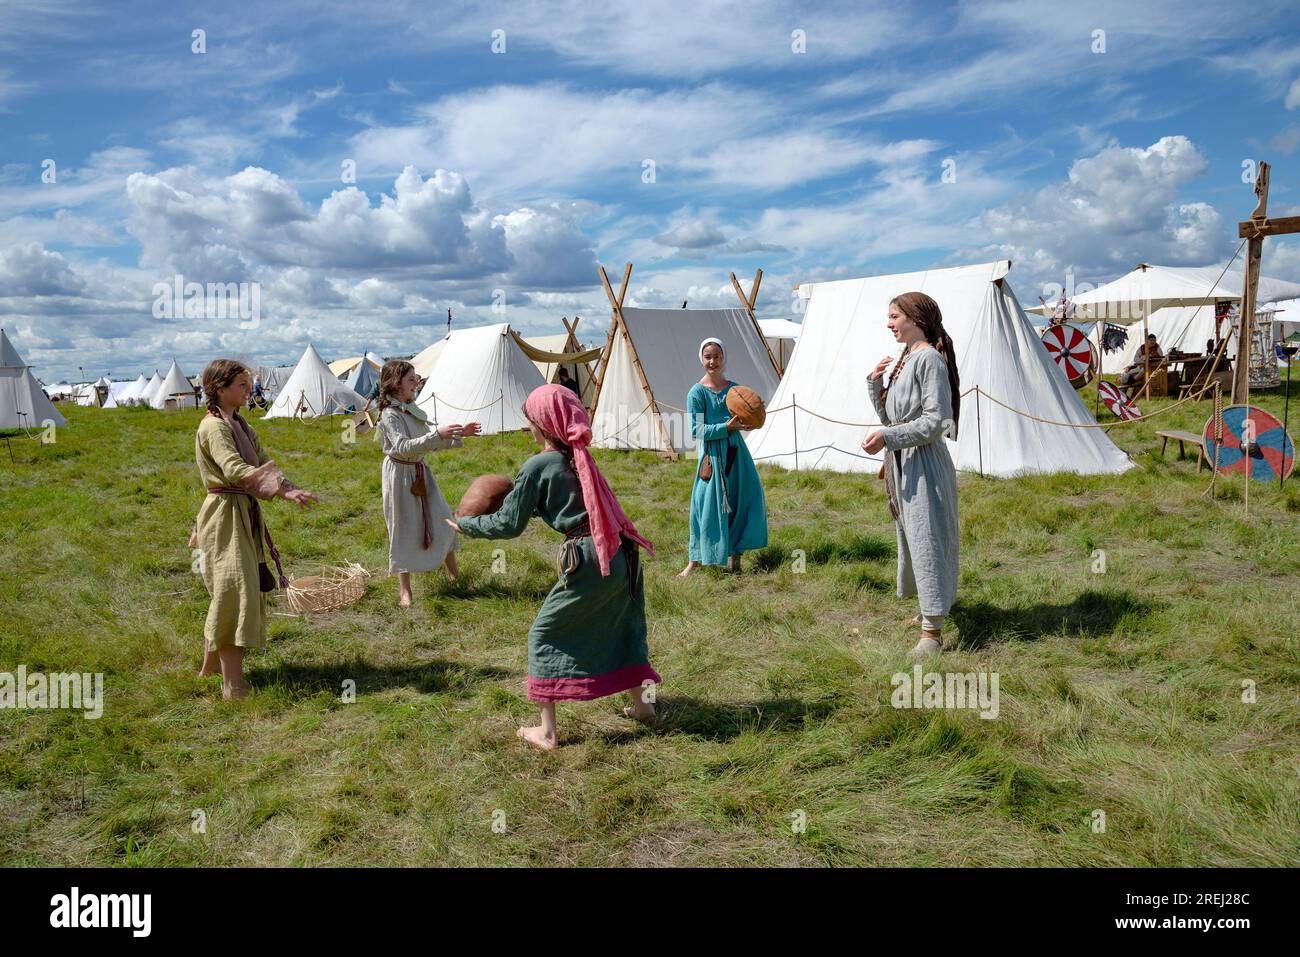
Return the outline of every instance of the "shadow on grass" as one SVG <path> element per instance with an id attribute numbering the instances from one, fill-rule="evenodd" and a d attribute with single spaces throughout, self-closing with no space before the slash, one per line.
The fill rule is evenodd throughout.
<path id="1" fill-rule="evenodd" d="M 1005 608 L 986 602 L 959 602 L 952 610 L 950 617 L 960 632 L 958 647 L 976 650 L 996 641 L 1033 641 L 1045 635 L 1065 633 L 1092 639 L 1111 633 L 1121 620 L 1129 616 L 1144 617 L 1154 609 L 1154 604 L 1137 598 L 1128 592 L 1107 592 L 1085 591 L 1068 604 L 1039 603 Z"/>
<path id="2" fill-rule="evenodd" d="M 354 681 L 356 693 L 383 691 L 387 689 L 408 687 L 423 693 L 451 692 L 468 695 L 479 682 L 497 680 L 512 675 L 508 670 L 494 667 L 469 666 L 440 660 L 435 660 L 408 666 L 390 666 L 378 667 L 358 661 L 326 665 L 306 665 L 286 663 L 248 671 L 248 682 L 256 688 L 282 687 L 295 697 L 311 697 L 323 691 L 336 696 L 342 692 L 344 680 Z"/>
<path id="3" fill-rule="evenodd" d="M 754 702 L 717 704 L 694 698 L 677 696 L 660 696 L 656 704 L 659 715 L 658 722 L 649 732 L 658 735 L 685 735 L 709 741 L 729 741 L 745 733 L 776 730 L 800 730 L 807 722 L 824 720 L 838 709 L 839 703 L 833 700 L 808 702 L 795 698 L 772 698 Z M 629 720 L 625 729 L 605 733 L 600 736 L 608 743 L 619 743 L 633 738 L 643 727 Z M 582 732 L 567 737 L 576 742 L 583 737 Z"/>

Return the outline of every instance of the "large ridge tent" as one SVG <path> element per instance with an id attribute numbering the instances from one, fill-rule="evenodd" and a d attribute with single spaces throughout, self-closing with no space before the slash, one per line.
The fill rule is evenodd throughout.
<path id="1" fill-rule="evenodd" d="M 711 336 L 724 342 L 726 378 L 755 391 L 766 403 L 776 391 L 779 376 L 775 364 L 753 314 L 752 304 L 757 294 L 761 270 L 748 297 L 738 290 L 745 307 L 712 309 L 651 309 L 623 305 L 631 270 L 627 265 L 619 295 L 615 296 L 602 266 L 600 274 L 614 313 L 602 358 L 596 401 L 592 417 L 593 447 L 650 450 L 671 457 L 696 447 L 685 409 L 687 393 L 702 375 L 698 352 L 700 341 Z"/>
<path id="2" fill-rule="evenodd" d="M 286 417 L 306 418 L 359 410 L 364 406 L 365 400 L 333 375 L 313 345 L 309 344 L 293 372 L 277 394 L 266 414 L 266 418 Z"/>
<path id="3" fill-rule="evenodd" d="M 844 472 L 877 472 L 882 462 L 880 454 L 869 456 L 859 446 L 879 421 L 869 398 L 866 376 L 884 355 L 897 356 L 901 349 L 886 326 L 888 302 L 905 291 L 922 291 L 937 300 L 956 351 L 962 392 L 978 386 L 985 397 L 963 396 L 957 441 L 947 440 L 957 468 L 1003 477 L 1034 473 L 1117 474 L 1133 467 L 1126 455 L 1106 436 L 1044 348 L 1006 280 L 1011 263 L 1006 261 L 896 275 L 800 285 L 799 293 L 808 300 L 798 347 L 771 402 L 765 425 L 746 438 L 755 460 L 792 468 L 825 469 Z M 1069 428 L 1038 421 L 994 403 L 993 399 L 1034 417 L 1092 428 Z"/>
<path id="4" fill-rule="evenodd" d="M 183 408 L 190 401 L 197 407 L 198 402 L 196 392 L 193 386 L 181 371 L 177 362 L 174 358 L 167 374 L 157 388 L 151 394 L 148 403 L 151 407 L 158 410 Z"/>
<path id="5" fill-rule="evenodd" d="M 802 328 L 798 323 L 782 319 L 760 319 L 759 323 L 760 329 L 775 359 L 779 372 L 783 372 L 789 363 Z"/>
<path id="6" fill-rule="evenodd" d="M 45 422 L 52 422 L 57 426 L 67 425 L 66 420 L 52 403 L 12 344 L 3 328 L 0 328 L 0 429 L 37 429 L 43 427 Z"/>
<path id="7" fill-rule="evenodd" d="M 527 427 L 522 406 L 533 389 L 545 384 L 536 367 L 523 352 L 508 322 L 457 330 L 441 341 L 438 356 L 417 399 L 417 404 L 433 422 L 442 423 L 480 421 L 484 435 L 512 431 Z"/>
<path id="8" fill-rule="evenodd" d="M 521 341 L 521 347 L 537 367 L 546 383 L 558 383 L 561 369 L 568 369 L 579 385 L 579 394 L 589 411 L 595 396 L 595 381 L 592 364 L 600 355 L 601 349 L 587 350 L 576 337 L 576 328 L 580 318 L 576 316 L 572 324 L 563 316 L 566 332 L 562 334 L 529 337 Z M 577 356 L 566 360 L 564 356 Z"/>
<path id="9" fill-rule="evenodd" d="M 296 367 L 294 364 L 284 366 L 259 366 L 254 371 L 256 376 L 261 379 L 264 394 L 268 401 L 273 400 L 279 393 L 292 375 Z"/>
<path id="10" fill-rule="evenodd" d="M 435 341 L 415 355 L 410 361 L 417 375 L 422 379 L 427 379 L 435 366 L 441 353 L 451 334 L 443 338 Z"/>

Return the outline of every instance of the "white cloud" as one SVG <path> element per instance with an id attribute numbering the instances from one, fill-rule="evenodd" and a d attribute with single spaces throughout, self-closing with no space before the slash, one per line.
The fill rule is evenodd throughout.
<path id="1" fill-rule="evenodd" d="M 21 297 L 79 295 L 85 288 L 85 284 L 61 254 L 45 250 L 38 242 L 0 249 L 0 298 Z"/>

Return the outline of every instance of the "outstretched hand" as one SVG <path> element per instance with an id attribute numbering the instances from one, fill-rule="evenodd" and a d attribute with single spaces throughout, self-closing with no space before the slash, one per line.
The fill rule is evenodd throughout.
<path id="1" fill-rule="evenodd" d="M 284 497 L 287 501 L 294 502 L 304 509 L 309 507 L 311 503 L 315 503 L 319 502 L 319 498 L 314 494 L 304 489 L 296 488 L 285 493 Z"/>
<path id="2" fill-rule="evenodd" d="M 481 424 L 477 422 L 472 422 L 462 426 L 462 436 L 476 436 L 481 434 Z"/>
<path id="3" fill-rule="evenodd" d="M 452 519 L 446 519 L 446 524 L 452 528 L 457 534 L 465 534 L 456 521 Z"/>
<path id="4" fill-rule="evenodd" d="M 881 377 L 893 361 L 893 357 L 887 356 L 880 360 L 868 377 L 872 381 L 877 380 Z"/>

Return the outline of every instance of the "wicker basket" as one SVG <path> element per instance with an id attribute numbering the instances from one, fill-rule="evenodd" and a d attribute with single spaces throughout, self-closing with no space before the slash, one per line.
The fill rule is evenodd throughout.
<path id="1" fill-rule="evenodd" d="M 349 562 L 344 567 L 334 566 L 324 567 L 320 575 L 292 578 L 285 592 L 289 605 L 295 613 L 302 614 L 333 611 L 353 604 L 365 593 L 365 579 L 370 575 L 362 566 Z"/>

